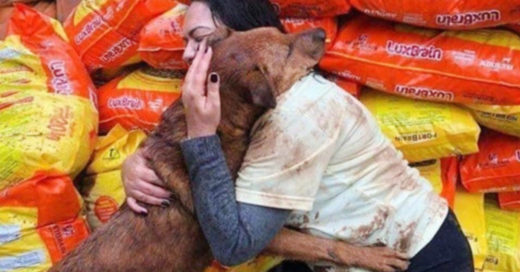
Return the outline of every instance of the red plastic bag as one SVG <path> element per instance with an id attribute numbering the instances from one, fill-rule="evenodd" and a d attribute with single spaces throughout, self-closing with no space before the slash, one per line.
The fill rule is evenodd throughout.
<path id="1" fill-rule="evenodd" d="M 350 0 L 351 4 L 359 10 L 369 15 L 382 18 L 415 25 L 440 29 L 474 29 L 497 26 L 520 21 L 520 0 L 431 0 L 427 1 L 423 0 Z"/>
<path id="2" fill-rule="evenodd" d="M 18 4 L 8 24 L 7 36 L 14 36 L 5 40 L 2 45 L 13 50 L 22 50 L 22 46 L 29 51 L 19 58 L 13 58 L 12 62 L 22 67 L 28 67 L 23 70 L 15 70 L 12 74 L 20 72 L 20 76 L 6 77 L 0 90 L 7 88 L 13 90 L 31 90 L 40 91 L 45 89 L 49 92 L 65 95 L 75 95 L 90 99 L 95 103 L 95 89 L 86 69 L 75 51 L 65 39 L 67 39 L 59 23 L 27 6 Z M 31 76 L 27 77 L 23 72 L 30 72 Z M 46 83 L 40 82 L 41 78 L 45 79 Z M 40 61 L 35 63 L 34 59 Z M 10 78 L 15 79 L 9 82 Z M 45 74 L 40 74 L 41 70 Z"/>
<path id="3" fill-rule="evenodd" d="M 100 68 L 114 68 L 128 64 L 138 62 L 138 35 L 143 26 L 152 19 L 177 5 L 176 0 L 108 0 L 99 6 L 97 1 L 83 0 L 65 22 L 65 29 L 70 39 L 72 44 L 89 70 L 94 70 Z"/>
<path id="4" fill-rule="evenodd" d="M 322 69 L 348 78 L 382 91 L 419 99 L 446 102 L 485 104 L 520 104 L 520 40 L 518 36 L 506 30 L 447 31 L 443 32 L 417 28 L 375 19 L 364 16 L 358 16 L 341 27 L 333 47 L 327 51 L 320 64 Z"/>
<path id="5" fill-rule="evenodd" d="M 0 191 L 0 220 L 6 228 L 2 233 L 2 246 L 0 250 L 0 254 L 3 258 L 7 256 L 21 261 L 18 265 L 27 265 L 31 268 L 40 271 L 47 270 L 52 264 L 57 262 L 78 245 L 88 236 L 89 230 L 83 218 L 79 216 L 81 209 L 81 199 L 69 177 L 48 173 L 41 172 L 30 179 L 10 188 Z M 32 264 L 25 264 L 20 258 L 26 254 L 34 256 Z"/>
<path id="6" fill-rule="evenodd" d="M 325 1 L 321 0 L 270 0 L 277 8 L 280 12 L 280 16 L 285 17 L 297 17 L 301 18 L 316 17 L 331 17 L 339 15 L 348 13 L 351 7 L 348 0 L 329 0 Z"/>
<path id="7" fill-rule="evenodd" d="M 187 64 L 183 61 L 182 56 L 184 52 L 185 44 L 183 39 L 182 26 L 185 13 L 188 7 L 183 4 L 177 4 L 173 9 L 152 20 L 142 29 L 140 34 L 139 51 L 141 58 L 151 66 L 160 69 L 188 69 Z"/>
<path id="8" fill-rule="evenodd" d="M 316 28 L 321 28 L 325 30 L 326 34 L 326 39 L 325 43 L 326 45 L 326 49 L 328 49 L 332 46 L 337 34 L 338 27 L 336 18 L 328 17 L 326 18 L 318 18 L 320 19 L 312 18 L 308 19 L 290 18 L 285 18 L 281 19 L 283 25 L 287 32 L 294 33 L 311 29 Z"/>
<path id="9" fill-rule="evenodd" d="M 491 131 L 485 131 L 482 135 L 479 144 L 480 153 L 467 156 L 461 161 L 460 171 L 462 183 L 469 192 L 490 192 L 511 191 L 520 190 L 520 138 L 506 135 Z"/>
<path id="10" fill-rule="evenodd" d="M 502 192 L 498 194 L 499 202 L 499 204 L 502 209 L 520 211 L 520 192 L 516 191 L 518 192 Z"/>
<path id="11" fill-rule="evenodd" d="M 174 102 L 179 99 L 182 82 L 182 75 L 173 73 L 166 76 L 162 76 L 160 71 L 150 69 L 146 70 L 141 69 L 122 77 L 116 78 L 104 86 L 99 89 L 100 133 L 107 133 L 118 123 L 128 130 L 137 129 L 141 129 L 149 132 L 155 128 L 164 110 Z"/>

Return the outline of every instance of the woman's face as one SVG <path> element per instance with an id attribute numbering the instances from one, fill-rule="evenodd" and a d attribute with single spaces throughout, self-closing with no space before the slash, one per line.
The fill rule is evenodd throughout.
<path id="1" fill-rule="evenodd" d="M 186 43 L 186 47 L 183 56 L 183 60 L 187 62 L 190 66 L 194 58 L 198 47 L 201 42 L 208 36 L 213 33 L 216 28 L 215 22 L 212 16 L 211 10 L 209 8 L 205 3 L 201 2 L 195 1 L 189 7 L 185 16 L 184 23 L 183 33 L 184 39 Z"/>

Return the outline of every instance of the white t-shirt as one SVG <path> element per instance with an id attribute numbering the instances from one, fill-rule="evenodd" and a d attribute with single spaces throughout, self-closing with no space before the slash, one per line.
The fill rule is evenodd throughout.
<path id="1" fill-rule="evenodd" d="M 255 125 L 251 141 L 236 183 L 236 197 L 239 202 L 277 208 L 293 210 L 287 224 L 317 236 L 339 239 L 358 245 L 384 245 L 408 254 L 410 258 L 416 254 L 433 238 L 448 213 L 448 204 L 434 192 L 429 182 L 420 176 L 419 172 L 409 166 L 402 156 L 382 133 L 375 120 L 360 102 L 331 82 L 318 75 L 311 74 L 300 80 L 288 91 L 279 97 L 277 107 L 263 115 Z"/>

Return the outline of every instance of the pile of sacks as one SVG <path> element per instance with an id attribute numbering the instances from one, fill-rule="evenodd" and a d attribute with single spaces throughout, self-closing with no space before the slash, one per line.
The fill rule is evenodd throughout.
<path id="1" fill-rule="evenodd" d="M 446 198 L 456 213 L 473 250 L 476 270 L 490 272 L 520 272 L 520 165 L 520 37 L 513 30 L 518 29 L 520 1 L 452 1 L 448 2 L 398 1 L 350 0 L 351 5 L 359 11 L 345 19 L 338 29 L 336 38 L 320 64 L 320 68 L 330 73 L 356 82 L 364 86 L 359 99 L 374 115 L 384 133 L 403 154 L 405 158 L 425 176 L 442 196 Z M 432 176 L 432 168 L 438 173 Z"/>
<path id="2" fill-rule="evenodd" d="M 91 0 L 52 2 L 26 2 L 33 7 L 7 5 L 0 7 L 0 96 L 0 270 L 44 271 L 71 250 L 93 230 L 109 220 L 125 200 L 121 177 L 123 160 L 135 152 L 148 133 L 152 131 L 166 108 L 180 98 L 182 82 L 187 66 L 183 61 L 182 21 L 190 1 L 162 0 Z M 472 248 L 478 272 L 520 272 L 520 202 L 520 35 L 520 0 L 457 0 L 448 2 L 352 0 L 271 0 L 279 12 L 284 26 L 289 33 L 321 26 L 326 32 L 326 53 L 319 67 L 326 76 L 362 102 L 376 118 L 384 133 L 455 211 Z M 264 256 L 238 267 L 228 268 L 215 264 L 206 271 L 265 272 L 280 262 L 281 258 Z"/>

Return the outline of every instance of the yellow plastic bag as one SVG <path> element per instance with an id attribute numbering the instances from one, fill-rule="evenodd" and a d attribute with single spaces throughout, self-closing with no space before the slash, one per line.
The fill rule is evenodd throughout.
<path id="1" fill-rule="evenodd" d="M 472 116 L 470 112 L 455 105 L 415 100 L 391 95 L 373 90 L 365 89 L 362 93 L 360 100 L 376 118 L 383 132 L 403 154 L 406 159 L 411 162 L 416 162 L 478 152 L 478 139 L 480 132 L 480 128 Z"/>
<path id="2" fill-rule="evenodd" d="M 42 92 L 0 92 L 0 189 L 13 185 L 29 178 L 39 171 L 54 170 L 69 175 L 74 178 L 87 164 L 94 146 L 97 130 L 97 111 L 89 100 L 79 97 L 65 96 Z"/>
<path id="3" fill-rule="evenodd" d="M 491 200 L 487 200 L 485 204 L 486 235 L 488 246 L 488 256 L 484 265 L 484 272 L 513 272 L 520 271 L 520 213 L 501 210 L 495 201 Z"/>
<path id="4" fill-rule="evenodd" d="M 88 176 L 84 179 L 80 187 L 80 191 L 84 199 L 87 210 L 87 218 L 90 226 L 94 229 L 107 222 L 123 203 L 125 199 L 125 194 L 121 177 L 121 168 L 124 160 L 138 149 L 140 143 L 146 138 L 146 134 L 142 131 L 138 130 L 130 131 L 125 130 L 122 126 L 116 125 L 106 136 L 100 137 L 96 144 L 94 157 L 87 169 Z"/>
<path id="5" fill-rule="evenodd" d="M 520 105 L 516 106 L 509 106 L 487 105 L 466 105 L 472 112 L 477 122 L 484 126 L 497 131 L 513 136 L 520 137 Z"/>
<path id="6" fill-rule="evenodd" d="M 475 269 L 482 269 L 488 252 L 486 237 L 486 230 L 484 210 L 484 194 L 476 193 L 478 194 L 471 194 L 465 191 L 460 186 L 457 190 L 455 200 L 454 211 L 458 219 L 464 233 L 470 244 L 473 254 Z"/>
<path id="7" fill-rule="evenodd" d="M 424 178 L 428 180 L 433 187 L 434 191 L 447 200 L 450 207 L 453 208 L 458 177 L 458 161 L 456 157 L 449 157 L 451 158 L 435 159 L 411 164 L 409 165 L 417 169 Z"/>

